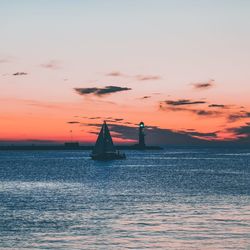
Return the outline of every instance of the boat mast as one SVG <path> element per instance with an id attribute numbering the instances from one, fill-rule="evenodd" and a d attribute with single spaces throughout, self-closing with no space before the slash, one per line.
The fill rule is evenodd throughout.
<path id="1" fill-rule="evenodd" d="M 103 147 L 103 151 L 105 154 L 106 150 L 106 140 L 107 140 L 106 136 L 106 132 L 107 126 L 106 127 L 106 122 L 104 119 L 103 128 L 103 136 L 104 140 Z"/>

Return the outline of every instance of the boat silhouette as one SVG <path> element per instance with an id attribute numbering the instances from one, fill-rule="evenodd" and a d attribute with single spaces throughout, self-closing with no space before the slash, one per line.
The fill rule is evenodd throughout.
<path id="1" fill-rule="evenodd" d="M 107 125 L 105 121 L 104 121 L 101 129 L 98 136 L 97 140 L 90 156 L 94 160 L 110 160 L 121 159 L 125 159 L 126 157 L 124 153 L 121 153 L 115 149 L 115 147 Z"/>

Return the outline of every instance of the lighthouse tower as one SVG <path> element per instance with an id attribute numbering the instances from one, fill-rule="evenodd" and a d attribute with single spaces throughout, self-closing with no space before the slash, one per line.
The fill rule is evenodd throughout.
<path id="1" fill-rule="evenodd" d="M 138 145 L 140 149 L 144 149 L 146 147 L 145 142 L 145 138 L 144 127 L 145 127 L 143 122 L 140 122 L 139 127 L 139 143 Z"/>

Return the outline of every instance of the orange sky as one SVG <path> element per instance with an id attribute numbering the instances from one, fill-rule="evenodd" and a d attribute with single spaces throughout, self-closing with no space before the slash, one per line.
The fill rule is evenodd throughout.
<path id="1" fill-rule="evenodd" d="M 0 11 L 0 23 L 4 24 L 0 49 L 0 141 L 35 140 L 69 141 L 71 132 L 74 140 L 88 143 L 96 140 L 97 127 L 88 125 L 101 123 L 106 119 L 111 124 L 133 127 L 142 120 L 147 125 L 182 133 L 193 131 L 200 134 L 198 138 L 213 140 L 223 140 L 250 135 L 236 132 L 238 128 L 248 126 L 250 121 L 250 70 L 250 54 L 249 45 L 250 41 L 248 3 L 243 1 L 240 6 L 224 1 L 218 3 L 207 1 L 194 5 L 181 2 L 183 6 L 178 5 L 178 1 L 146 1 L 142 7 L 139 1 L 127 4 L 111 0 L 106 6 L 95 1 L 91 3 L 85 1 L 72 5 L 66 2 L 37 1 L 36 3 L 28 2 L 22 5 L 16 0 L 16 4 L 4 3 Z M 115 142 L 126 142 L 114 131 Z M 207 137 L 208 132 L 215 134 Z M 129 136 L 127 142 L 132 142 Z"/>

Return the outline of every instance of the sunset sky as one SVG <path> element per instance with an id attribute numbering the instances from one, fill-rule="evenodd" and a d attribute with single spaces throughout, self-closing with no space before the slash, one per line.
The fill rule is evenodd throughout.
<path id="1" fill-rule="evenodd" d="M 105 1 L 101 0 L 0 0 L 0 26 L 1 30 L 0 53 L 0 138 L 1 142 L 22 141 L 68 141 L 72 130 L 73 139 L 85 143 L 95 142 L 97 132 L 103 120 L 107 120 L 116 142 L 133 142 L 136 138 L 136 126 L 142 120 L 148 128 L 146 140 L 153 144 L 184 143 L 193 143 L 197 140 L 238 140 L 250 144 L 250 0 L 109 0 Z"/>

